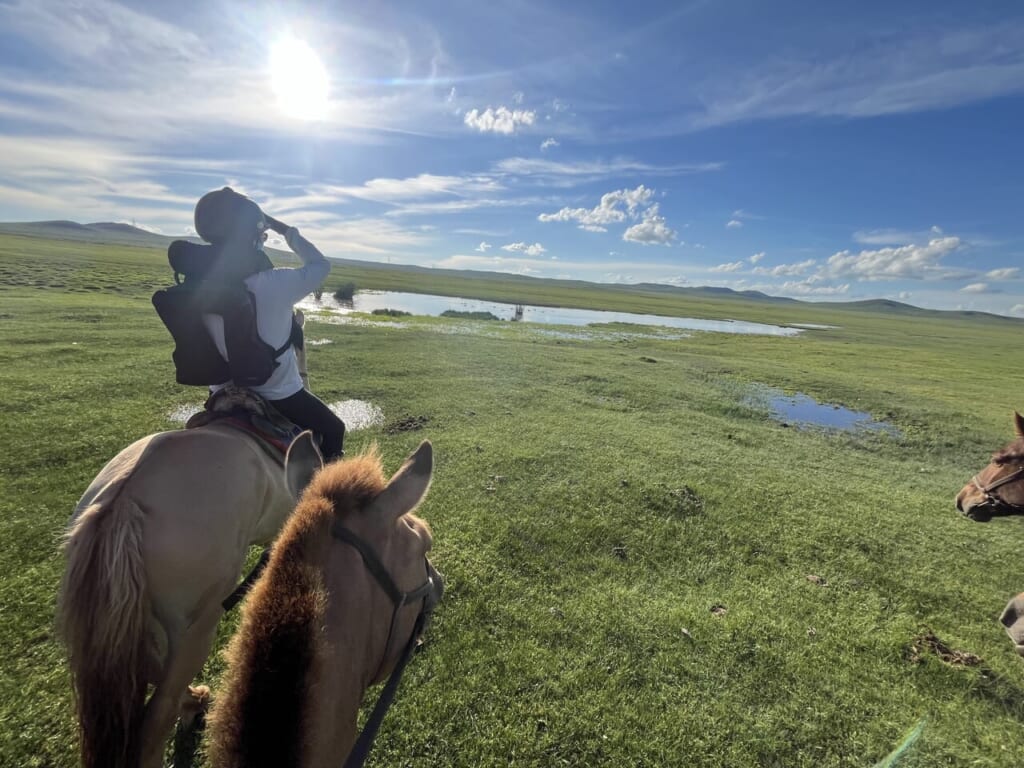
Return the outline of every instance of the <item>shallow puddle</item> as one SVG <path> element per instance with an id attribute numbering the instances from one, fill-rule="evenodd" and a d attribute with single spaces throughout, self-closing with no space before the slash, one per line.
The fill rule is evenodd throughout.
<path id="1" fill-rule="evenodd" d="M 332 344 L 334 340 L 323 338 L 319 339 L 306 339 L 304 343 L 311 346 L 320 346 Z"/>
<path id="2" fill-rule="evenodd" d="M 384 421 L 384 415 L 380 408 L 370 403 L 358 400 L 347 400 L 330 403 L 329 408 L 345 422 L 347 431 L 354 431 L 382 425 Z M 178 406 L 166 415 L 169 421 L 181 424 L 185 424 L 191 416 L 203 410 L 204 406 L 200 404 L 185 404 Z"/>
<path id="3" fill-rule="evenodd" d="M 330 403 L 328 408 L 343 420 L 346 426 L 346 431 L 354 431 L 382 425 L 384 421 L 384 416 L 382 411 L 379 407 L 361 400 L 347 400 Z"/>
<path id="4" fill-rule="evenodd" d="M 813 398 L 801 393 L 792 396 L 784 394 L 781 390 L 769 387 L 760 387 L 750 399 L 751 404 L 767 408 L 775 420 L 801 427 L 818 427 L 835 430 L 854 431 L 880 431 L 895 435 L 900 433 L 891 423 L 874 420 L 870 413 L 854 411 L 838 404 L 820 404 Z"/>
<path id="5" fill-rule="evenodd" d="M 204 406 L 201 404 L 187 404 L 179 405 L 166 415 L 169 421 L 185 424 L 191 416 L 203 410 Z"/>

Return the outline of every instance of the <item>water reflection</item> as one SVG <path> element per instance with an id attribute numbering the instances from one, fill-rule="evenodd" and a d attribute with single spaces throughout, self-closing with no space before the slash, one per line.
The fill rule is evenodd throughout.
<path id="1" fill-rule="evenodd" d="M 831 429 L 857 431 L 862 430 L 887 432 L 896 436 L 900 433 L 891 423 L 874 420 L 870 413 L 855 411 L 836 404 L 820 404 L 813 398 L 801 393 L 790 396 L 775 388 L 761 386 L 750 399 L 751 404 L 767 408 L 776 420 L 804 427 L 823 427 Z"/>
<path id="2" fill-rule="evenodd" d="M 527 322 L 560 325 L 583 326 L 594 324 L 623 323 L 716 332 L 786 336 L 797 336 L 802 329 L 751 322 L 728 320 L 713 320 L 621 312 L 550 307 L 522 306 L 522 321 Z M 394 309 L 420 315 L 436 316 L 447 310 L 466 312 L 489 312 L 504 320 L 511 320 L 517 315 L 517 305 L 456 297 L 397 292 L 359 291 L 351 301 L 340 301 L 325 293 L 319 300 L 309 295 L 298 304 L 300 309 L 314 311 L 326 311 L 344 314 L 352 312 L 371 313 L 376 309 Z"/>

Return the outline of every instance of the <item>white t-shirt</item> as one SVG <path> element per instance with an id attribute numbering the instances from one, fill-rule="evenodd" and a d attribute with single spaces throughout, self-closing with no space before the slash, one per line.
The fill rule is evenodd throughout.
<path id="1" fill-rule="evenodd" d="M 255 273 L 243 281 L 255 299 L 258 333 L 262 340 L 277 350 L 286 343 L 291 333 L 293 308 L 298 301 L 318 288 L 326 278 L 330 270 L 330 264 L 320 251 L 301 235 L 297 228 L 291 227 L 286 232 L 285 239 L 288 245 L 303 261 L 302 268 L 276 268 Z M 299 372 L 294 347 L 290 347 L 277 358 L 279 364 L 266 383 L 248 388 L 269 400 L 279 400 L 293 395 L 304 387 Z M 204 314 L 203 321 L 221 355 L 228 360 L 222 316 L 214 314 Z M 231 382 L 210 387 L 215 392 Z"/>

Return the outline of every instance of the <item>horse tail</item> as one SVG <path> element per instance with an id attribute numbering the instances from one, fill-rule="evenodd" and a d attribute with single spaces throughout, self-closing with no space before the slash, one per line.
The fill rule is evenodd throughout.
<path id="1" fill-rule="evenodd" d="M 64 543 L 66 565 L 58 597 L 57 625 L 67 648 L 79 725 L 82 768 L 136 768 L 140 758 L 140 732 L 147 682 L 142 666 L 146 660 L 146 624 L 149 611 L 141 546 L 144 512 L 123 492 L 123 481 L 111 489 L 113 500 L 99 500 L 84 509 L 68 531 Z"/>

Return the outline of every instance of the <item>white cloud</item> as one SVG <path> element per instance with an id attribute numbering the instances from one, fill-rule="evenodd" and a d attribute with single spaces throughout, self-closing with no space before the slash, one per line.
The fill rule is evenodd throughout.
<path id="1" fill-rule="evenodd" d="M 785 276 L 796 276 L 804 274 L 812 267 L 816 264 L 816 260 L 810 259 L 800 263 L 778 265 L 774 267 L 755 267 L 752 271 L 756 274 L 776 277 Z"/>
<path id="2" fill-rule="evenodd" d="M 446 98 L 446 103 L 453 103 L 457 96 L 457 89 L 453 86 L 450 90 Z"/>
<path id="3" fill-rule="evenodd" d="M 828 260 L 826 274 L 830 277 L 852 277 L 869 281 L 900 278 L 909 279 L 943 279 L 961 276 L 961 272 L 942 266 L 939 261 L 945 256 L 957 250 L 962 245 L 958 237 L 935 238 L 925 245 L 910 245 L 862 251 L 856 254 L 846 250 L 833 254 Z"/>
<path id="4" fill-rule="evenodd" d="M 483 133 L 491 132 L 506 135 L 514 134 L 520 127 L 533 125 L 536 119 L 536 112 L 529 110 L 511 110 L 501 105 L 496 110 L 489 107 L 482 112 L 474 108 L 464 115 L 464 123 L 468 126 L 474 128 Z"/>
<path id="5" fill-rule="evenodd" d="M 623 240 L 637 242 L 646 245 L 669 245 L 676 236 L 676 232 L 667 226 L 666 220 L 659 213 L 659 206 L 656 202 L 644 211 L 641 222 L 628 228 L 623 235 Z"/>
<path id="6" fill-rule="evenodd" d="M 315 185 L 310 188 L 310 192 L 336 197 L 352 197 L 377 202 L 397 202 L 433 196 L 443 196 L 467 197 L 487 193 L 493 193 L 506 189 L 502 183 L 488 176 L 443 176 L 428 174 L 421 174 L 417 176 L 399 179 L 393 178 L 380 178 L 372 179 L 359 186 L 347 186 Z"/>
<path id="7" fill-rule="evenodd" d="M 691 164 L 681 164 L 661 166 L 626 158 L 619 158 L 607 161 L 603 160 L 571 162 L 562 162 L 540 158 L 511 157 L 497 162 L 493 167 L 495 172 L 523 176 L 533 176 L 552 181 L 562 181 L 573 184 L 585 181 L 626 175 L 667 176 L 684 175 L 716 171 L 724 167 L 724 163 L 714 162 Z"/>
<path id="8" fill-rule="evenodd" d="M 529 256 L 539 256 L 547 251 L 540 243 L 535 243 L 531 245 L 524 242 L 517 242 L 501 246 L 502 250 L 511 252 L 523 253 Z"/>
<path id="9" fill-rule="evenodd" d="M 577 222 L 579 228 L 601 232 L 606 231 L 605 225 L 623 222 L 628 218 L 638 219 L 638 209 L 649 201 L 653 195 L 653 190 L 641 185 L 632 190 L 626 189 L 606 193 L 602 196 L 599 204 L 592 209 L 580 208 L 563 208 L 555 213 L 547 214 L 543 213 L 538 216 L 540 222 Z"/>
<path id="10" fill-rule="evenodd" d="M 711 272 L 736 272 L 744 268 L 746 262 L 742 261 L 733 262 L 720 264 L 710 269 Z"/>
<path id="11" fill-rule="evenodd" d="M 1010 309 L 1010 313 L 1016 315 L 1020 315 L 1024 316 L 1024 304 L 1016 304 Z"/>
<path id="12" fill-rule="evenodd" d="M 513 94 L 512 99 L 513 103 L 517 105 L 521 105 L 524 100 L 524 94 L 522 91 L 518 91 Z"/>
<path id="13" fill-rule="evenodd" d="M 844 284 L 837 286 L 819 285 L 817 278 L 812 277 L 802 281 L 788 281 L 778 288 L 778 291 L 783 294 L 800 295 L 818 295 L 822 296 L 837 295 L 842 295 L 847 293 L 849 289 L 849 284 Z"/>
<path id="14" fill-rule="evenodd" d="M 540 148 L 542 151 L 546 151 L 547 149 L 560 146 L 559 142 L 553 137 L 549 137 L 541 143 Z"/>
<path id="15" fill-rule="evenodd" d="M 914 243 L 925 243 L 934 238 L 943 234 L 943 230 L 937 226 L 932 226 L 928 230 L 918 231 L 888 228 L 868 230 L 860 230 L 853 233 L 853 240 L 859 244 L 870 245 L 906 245 Z"/>
<path id="16" fill-rule="evenodd" d="M 970 293 L 977 294 L 989 292 L 989 287 L 987 283 L 981 282 L 977 283 L 974 283 L 967 285 L 960 289 L 960 293 Z"/>
<path id="17" fill-rule="evenodd" d="M 493 246 L 485 241 L 482 241 L 474 250 L 478 252 L 484 253 Z"/>
<path id="18" fill-rule="evenodd" d="M 750 256 L 748 260 L 753 264 L 756 264 L 762 260 L 765 256 L 765 252 L 759 252 Z"/>
<path id="19" fill-rule="evenodd" d="M 992 280 L 1004 280 L 1016 278 L 1020 272 L 1019 268 L 1012 268 L 1000 268 L 991 270 L 985 273 L 985 277 Z"/>
<path id="20" fill-rule="evenodd" d="M 743 228 L 743 222 L 738 219 L 731 219 L 726 223 L 725 227 L 732 229 Z"/>

